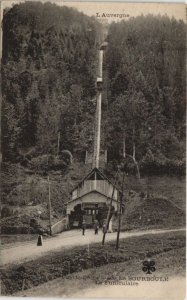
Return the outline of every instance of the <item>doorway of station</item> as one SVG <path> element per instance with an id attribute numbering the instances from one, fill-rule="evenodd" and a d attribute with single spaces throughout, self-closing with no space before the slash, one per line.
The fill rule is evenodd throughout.
<path id="1" fill-rule="evenodd" d="M 99 215 L 99 210 L 97 207 L 96 209 L 86 208 L 85 210 L 84 208 L 84 213 L 83 217 L 86 223 L 87 227 L 88 227 L 92 228 L 96 220 L 99 221 L 98 219 Z"/>
<path id="2" fill-rule="evenodd" d="M 106 222 L 109 207 L 104 203 L 82 203 L 84 204 L 79 204 L 74 207 L 74 211 L 72 211 L 69 217 L 69 223 L 70 229 L 77 228 L 81 228 L 83 220 L 85 220 L 87 229 L 88 228 L 93 228 L 94 224 L 97 219 L 98 222 L 100 227 L 102 227 L 104 222 Z M 113 214 L 114 211 L 114 207 L 112 207 L 110 218 Z"/>
<path id="3" fill-rule="evenodd" d="M 107 217 L 108 209 L 106 203 L 84 203 L 82 206 L 84 213 L 83 217 L 88 227 L 93 228 L 95 221 L 97 220 L 100 227 L 102 227 L 103 223 Z"/>
<path id="4" fill-rule="evenodd" d="M 80 228 L 82 225 L 83 217 L 84 213 L 81 208 L 81 204 L 79 204 L 75 206 L 74 209 L 69 216 L 69 225 L 70 229 L 76 228 Z"/>

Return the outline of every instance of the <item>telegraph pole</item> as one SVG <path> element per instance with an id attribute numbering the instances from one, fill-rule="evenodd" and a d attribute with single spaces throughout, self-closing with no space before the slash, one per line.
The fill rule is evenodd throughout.
<path id="1" fill-rule="evenodd" d="M 51 193 L 50 186 L 49 175 L 48 178 L 48 202 L 49 216 L 49 232 L 51 237 L 52 235 L 52 229 L 51 226 L 52 228 L 51 223 Z"/>
<path id="2" fill-rule="evenodd" d="M 123 198 L 124 190 L 124 186 L 125 172 L 123 171 L 122 187 L 122 192 L 120 196 L 119 210 L 118 225 L 117 237 L 116 242 L 116 250 L 118 250 L 119 246 L 119 238 L 121 227 L 121 222 L 122 206 Z"/>
<path id="3" fill-rule="evenodd" d="M 119 171 L 118 169 L 117 171 L 114 184 L 112 194 L 110 201 L 108 212 L 107 217 L 106 223 L 106 227 L 104 232 L 103 234 L 102 245 L 104 245 L 105 241 L 105 237 L 108 230 L 110 220 L 110 216 L 112 208 L 112 204 L 115 190 L 115 188 L 117 181 L 118 170 Z"/>

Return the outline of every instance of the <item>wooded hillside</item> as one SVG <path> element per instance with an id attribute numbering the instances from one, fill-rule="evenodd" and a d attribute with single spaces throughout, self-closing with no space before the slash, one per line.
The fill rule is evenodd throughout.
<path id="1" fill-rule="evenodd" d="M 95 20 L 73 9 L 65 7 L 59 7 L 54 4 L 35 2 L 28 2 L 17 5 L 5 12 L 3 22 L 2 90 L 3 95 L 2 116 L 2 145 L 4 161 L 20 162 L 23 156 L 28 154 L 31 159 L 42 154 L 49 154 L 56 155 L 58 131 L 61 135 L 60 149 L 69 149 L 77 159 L 81 151 L 91 149 L 93 145 L 93 130 L 96 99 L 97 51 L 102 38 L 102 32 L 101 25 Z M 104 60 L 104 84 L 102 115 L 102 142 L 109 151 L 110 164 L 115 165 L 117 160 L 121 160 L 122 155 L 132 155 L 138 162 L 143 173 L 184 173 L 185 157 L 185 23 L 164 17 L 148 15 L 135 18 L 110 25 L 108 35 L 108 46 Z M 129 156 L 126 167 L 128 171 L 134 171 L 134 164 Z"/>
<path id="2" fill-rule="evenodd" d="M 3 21 L 3 57 L 2 61 L 3 107 L 3 118 L 2 122 L 3 138 L 3 160 L 19 161 L 19 154 L 26 153 L 32 149 L 32 155 L 36 156 L 40 154 L 56 154 L 57 148 L 57 134 L 60 130 L 62 138 L 61 149 L 67 149 L 75 153 L 79 150 L 83 150 L 87 147 L 90 128 L 92 126 L 95 108 L 95 78 L 97 62 L 97 49 L 100 42 L 99 29 L 100 25 L 95 20 L 67 7 L 61 7 L 48 3 L 27 2 L 16 6 L 5 13 Z"/>
<path id="3" fill-rule="evenodd" d="M 47 206 L 48 192 L 48 175 L 50 176 L 51 188 L 52 219 L 54 223 L 63 216 L 64 203 L 69 200 L 69 192 L 77 182 L 87 174 L 91 166 L 84 165 L 83 152 L 93 150 L 94 124 L 96 105 L 96 83 L 99 45 L 103 40 L 103 27 L 96 20 L 70 8 L 56 6 L 55 4 L 35 2 L 25 2 L 5 11 L 3 21 L 3 54 L 1 67 L 2 71 L 2 151 L 3 155 L 2 174 L 2 225 L 5 232 L 14 232 L 22 225 L 18 232 L 30 232 L 30 219 L 38 219 L 38 210 L 42 212 L 41 221 L 44 228 L 48 220 Z M 117 165 L 125 158 L 125 172 L 134 175 L 136 170 L 133 160 L 139 165 L 141 175 L 152 174 L 163 174 L 182 175 L 185 171 L 185 23 L 166 17 L 147 15 L 109 25 L 107 38 L 108 44 L 104 57 L 104 84 L 102 96 L 102 133 L 101 140 L 102 148 L 108 150 L 108 162 L 104 171 L 110 179 L 114 178 Z M 176 204 L 181 203 L 184 197 L 183 181 L 170 184 L 172 180 L 162 180 L 159 184 L 155 177 L 151 186 L 156 197 L 161 193 Z M 139 181 L 140 188 L 136 187 L 137 181 L 129 176 L 129 183 L 126 177 L 125 189 L 149 194 L 150 186 Z M 60 152 L 71 153 L 74 159 L 71 165 L 68 156 L 57 156 L 57 141 L 60 132 Z M 142 226 L 137 219 L 137 226 Z M 154 210 L 154 204 L 149 210 Z M 173 219 L 171 214 L 171 224 Z"/>
<path id="4" fill-rule="evenodd" d="M 166 16 L 162 17 L 161 16 L 155 17 L 150 15 L 130 19 L 130 20 L 111 25 L 108 34 L 108 50 L 106 56 L 107 104 L 107 108 L 105 116 L 108 148 L 111 148 L 115 154 L 119 152 L 133 156 L 137 159 L 143 172 L 156 173 L 164 173 L 168 172 L 175 173 L 180 173 L 184 171 L 185 165 L 184 161 L 185 155 L 185 26 L 183 22 L 170 19 Z M 129 160 L 129 168 L 131 168 Z"/>

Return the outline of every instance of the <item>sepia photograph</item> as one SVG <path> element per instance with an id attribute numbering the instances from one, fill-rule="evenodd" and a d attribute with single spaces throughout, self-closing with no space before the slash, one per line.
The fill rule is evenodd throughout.
<path id="1" fill-rule="evenodd" d="M 99 2 L 65 1 L 16 1 L 2 0 L 1 5 L 1 42 L 0 46 L 1 70 L 1 207 L 0 235 L 1 247 L 0 257 L 1 296 L 12 297 L 91 298 L 122 298 L 128 300 L 144 299 L 151 300 L 184 300 L 186 293 L 186 8 L 184 3 Z"/>

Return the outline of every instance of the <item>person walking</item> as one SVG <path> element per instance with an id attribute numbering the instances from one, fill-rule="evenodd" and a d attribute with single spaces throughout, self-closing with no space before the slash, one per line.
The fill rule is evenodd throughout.
<path id="1" fill-rule="evenodd" d="M 98 234 L 99 226 L 98 221 L 96 219 L 94 224 L 95 234 Z"/>
<path id="2" fill-rule="evenodd" d="M 43 244 L 43 239 L 41 234 L 38 235 L 37 246 L 42 246 Z"/>
<path id="3" fill-rule="evenodd" d="M 106 230 L 106 225 L 104 221 L 102 228 L 104 234 Z"/>
<path id="4" fill-rule="evenodd" d="M 86 225 L 85 219 L 84 221 L 83 219 L 82 226 L 82 235 L 85 235 Z"/>

